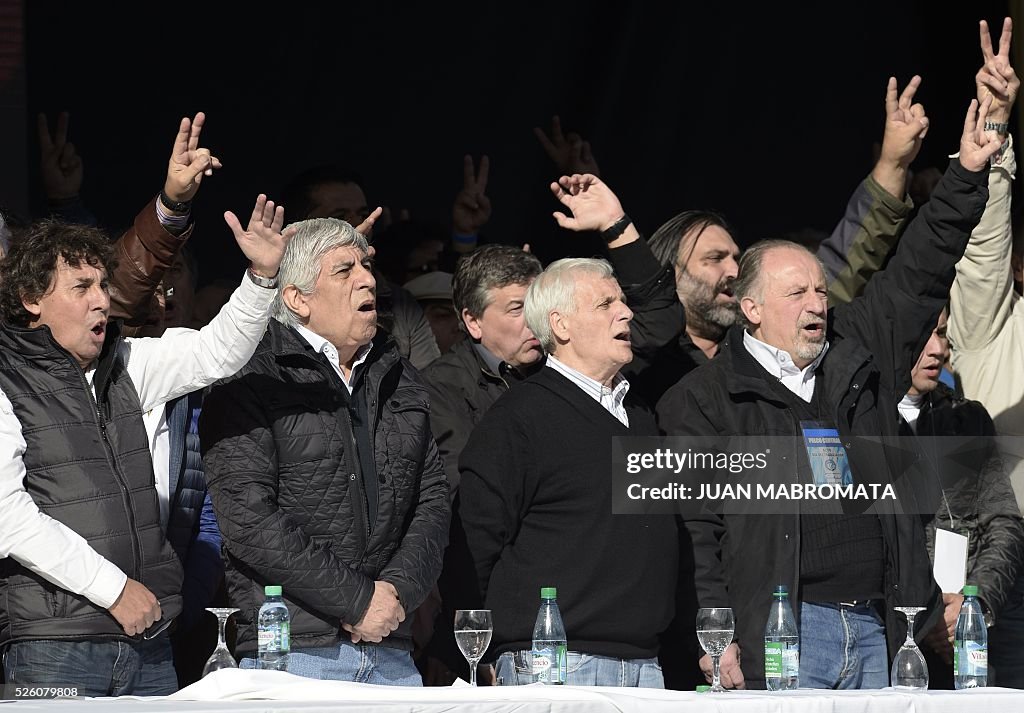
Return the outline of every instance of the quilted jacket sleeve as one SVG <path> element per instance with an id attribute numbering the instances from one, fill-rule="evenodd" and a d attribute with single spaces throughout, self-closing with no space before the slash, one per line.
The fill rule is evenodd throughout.
<path id="1" fill-rule="evenodd" d="M 451 510 L 449 502 L 448 484 L 436 444 L 431 435 L 428 440 L 417 503 L 409 525 L 399 547 L 379 576 L 380 580 L 390 582 L 398 593 L 400 601 L 407 612 L 419 607 L 435 584 L 440 574 L 444 552 L 447 545 Z"/>

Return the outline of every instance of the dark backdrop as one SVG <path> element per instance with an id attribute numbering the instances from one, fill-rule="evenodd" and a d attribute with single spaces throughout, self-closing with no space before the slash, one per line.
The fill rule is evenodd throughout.
<path id="1" fill-rule="evenodd" d="M 915 72 L 925 77 L 919 96 L 933 123 L 918 165 L 944 165 L 957 142 L 980 59 L 976 20 L 984 18 L 998 28 L 1008 3 L 984 0 L 967 3 L 899 2 L 822 3 L 812 9 L 777 3 L 747 8 L 737 3 L 638 3 L 613 10 L 601 3 L 472 5 L 423 4 L 411 9 L 390 3 L 281 3 L 264 15 L 251 3 L 231 12 L 216 3 L 173 5 L 145 3 L 115 11 L 102 4 L 30 0 L 25 7 L 29 113 L 71 111 L 71 136 L 85 160 L 84 198 L 106 227 L 119 230 L 160 187 L 177 120 L 200 109 L 209 115 L 204 140 L 226 167 L 204 185 L 195 208 L 200 227 L 193 242 L 202 263 L 202 281 L 238 273 L 243 263 L 220 216 L 224 209 L 247 214 L 258 191 L 273 193 L 297 170 L 313 164 L 340 160 L 363 175 L 371 203 L 407 209 L 417 218 L 446 222 L 461 181 L 461 155 L 489 153 L 494 213 L 486 232 L 493 241 L 534 243 L 543 258 L 592 251 L 594 243 L 560 234 L 549 215 L 557 206 L 545 187 L 556 174 L 530 131 L 554 114 L 591 140 L 605 179 L 618 192 L 629 212 L 648 234 L 679 209 L 714 206 L 729 216 L 742 244 L 806 226 L 829 231 L 841 214 L 849 193 L 871 167 L 871 144 L 881 138 L 885 79 L 895 73 L 902 87 Z M 37 157 L 35 134 L 31 133 L 28 156 Z"/>

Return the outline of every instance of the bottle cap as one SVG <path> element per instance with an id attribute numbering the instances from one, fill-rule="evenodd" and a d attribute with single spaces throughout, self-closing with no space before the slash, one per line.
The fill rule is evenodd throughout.
<path id="1" fill-rule="evenodd" d="M 706 684 L 696 686 L 695 691 L 698 693 L 702 693 L 706 692 L 710 690 L 711 686 Z"/>
<path id="2" fill-rule="evenodd" d="M 963 596 L 978 596 L 978 587 L 975 585 L 965 585 L 962 590 Z"/>
<path id="3" fill-rule="evenodd" d="M 553 599 L 557 598 L 557 587 L 542 587 L 540 592 L 542 599 Z"/>
<path id="4" fill-rule="evenodd" d="M 788 588 L 784 585 L 778 585 L 772 595 L 776 598 L 788 598 Z"/>
<path id="5" fill-rule="evenodd" d="M 282 589 L 281 585 L 266 585 L 264 591 L 266 596 L 282 596 Z"/>

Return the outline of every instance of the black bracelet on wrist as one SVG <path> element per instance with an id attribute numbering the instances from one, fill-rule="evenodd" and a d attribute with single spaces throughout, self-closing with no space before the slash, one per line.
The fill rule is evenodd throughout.
<path id="1" fill-rule="evenodd" d="M 166 209 L 176 213 L 187 213 L 190 209 L 191 201 L 172 201 L 162 189 L 159 195 L 159 200 Z"/>
<path id="2" fill-rule="evenodd" d="M 624 214 L 621 218 L 608 228 L 599 233 L 606 242 L 610 242 L 621 236 L 626 229 L 632 222 L 628 215 Z"/>

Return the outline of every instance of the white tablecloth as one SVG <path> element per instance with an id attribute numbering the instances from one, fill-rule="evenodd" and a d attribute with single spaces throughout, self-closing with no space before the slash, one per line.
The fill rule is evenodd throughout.
<path id="1" fill-rule="evenodd" d="M 531 686 L 521 687 L 501 687 L 399 688 L 306 679 L 283 672 L 240 670 L 220 671 L 168 698 L 133 698 L 42 701 L 18 701 L 0 706 L 0 713 L 28 711 L 74 711 L 78 713 L 159 713 L 177 711 L 188 713 L 270 712 L 299 711 L 303 713 L 371 711 L 375 713 L 554 713 L 688 713 L 777 713 L 781 712 L 808 713 L 991 713 L 1024 711 L 1024 691 L 994 688 L 965 691 L 908 693 L 891 690 L 860 692 L 825 692 L 808 690 L 782 693 L 754 692 L 733 692 L 716 694 L 636 689 Z"/>

